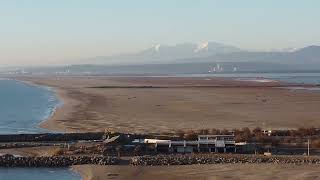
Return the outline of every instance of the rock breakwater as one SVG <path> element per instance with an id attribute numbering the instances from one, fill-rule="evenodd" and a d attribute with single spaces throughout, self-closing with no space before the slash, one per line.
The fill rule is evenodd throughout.
<path id="1" fill-rule="evenodd" d="M 149 156 L 145 156 L 133 157 L 130 162 L 131 165 L 140 166 L 153 166 L 176 165 L 180 165 L 203 164 L 220 164 L 233 163 L 231 164 L 240 163 L 265 163 L 288 164 L 298 164 L 296 165 L 305 164 L 320 164 L 320 157 L 293 156 L 274 156 L 252 155 L 238 155 L 232 154 L 228 155 L 216 154 L 200 154 L 196 155 L 165 155 Z"/>
<path id="2" fill-rule="evenodd" d="M 91 156 L 93 157 L 87 156 L 67 156 L 35 157 L 18 157 L 11 155 L 2 155 L 4 156 L 0 156 L 0 167 L 66 167 L 74 165 L 88 164 L 107 165 L 112 165 L 117 164 L 118 160 L 117 158 L 113 157 Z"/>

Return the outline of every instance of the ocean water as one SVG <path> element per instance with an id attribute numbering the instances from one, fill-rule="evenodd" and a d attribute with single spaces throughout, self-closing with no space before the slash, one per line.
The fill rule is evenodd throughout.
<path id="1" fill-rule="evenodd" d="M 38 125 L 40 122 L 48 118 L 59 104 L 59 102 L 54 93 L 47 88 L 43 87 L 20 82 L 13 80 L 8 80 L 2 79 L 0 82 L 0 134 L 21 133 L 29 133 L 44 132 L 48 132 L 47 130 L 39 128 Z"/>
<path id="2" fill-rule="evenodd" d="M 20 82 L 12 80 L 0 79 L 0 134 L 29 133 L 50 132 L 46 130 L 39 128 L 38 125 L 41 121 L 45 120 L 52 114 L 54 110 L 60 103 L 56 97 L 54 92 L 47 88 Z M 41 179 L 50 180 L 79 180 L 81 177 L 67 168 L 0 168 L 0 180 L 43 180 Z"/>
<path id="3" fill-rule="evenodd" d="M 0 180 L 80 180 L 81 178 L 79 174 L 75 173 L 68 169 L 64 168 L 0 168 Z"/>

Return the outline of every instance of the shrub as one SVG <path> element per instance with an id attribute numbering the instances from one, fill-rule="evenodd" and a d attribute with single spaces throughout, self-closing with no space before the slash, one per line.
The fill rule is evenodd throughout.
<path id="1" fill-rule="evenodd" d="M 190 130 L 188 131 L 184 134 L 184 138 L 187 140 L 196 140 L 198 137 L 197 133 L 193 132 L 195 131 Z"/>

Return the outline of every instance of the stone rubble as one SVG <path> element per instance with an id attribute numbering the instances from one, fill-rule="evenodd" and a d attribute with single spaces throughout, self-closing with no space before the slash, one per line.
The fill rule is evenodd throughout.
<path id="1" fill-rule="evenodd" d="M 229 154 L 225 155 L 221 154 L 192 154 L 188 155 L 167 155 L 145 156 L 139 156 L 131 158 L 130 164 L 136 166 L 156 166 L 179 165 L 203 164 L 225 164 L 230 163 L 234 164 L 237 163 L 241 164 L 246 163 L 252 163 L 250 164 L 257 163 L 255 164 L 262 163 L 287 164 L 294 164 L 298 165 L 307 164 L 320 164 L 320 157 L 293 156 L 274 156 L 252 155 L 241 155 Z"/>
<path id="2" fill-rule="evenodd" d="M 0 167 L 65 167 L 75 165 L 87 164 L 108 165 L 113 165 L 118 163 L 118 159 L 114 157 L 92 156 L 58 156 L 36 157 L 18 157 L 11 155 L 2 155 L 4 156 L 0 156 Z"/>

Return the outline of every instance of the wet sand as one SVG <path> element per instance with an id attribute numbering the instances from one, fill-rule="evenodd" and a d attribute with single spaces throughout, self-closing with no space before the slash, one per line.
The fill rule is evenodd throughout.
<path id="1" fill-rule="evenodd" d="M 126 179 L 149 180 L 164 180 L 162 179 L 171 180 L 205 180 L 242 179 L 254 180 L 259 179 L 259 180 L 280 179 L 278 180 L 287 179 L 297 180 L 304 179 L 318 179 L 320 175 L 320 166 L 314 165 L 300 165 L 302 166 L 290 165 L 264 164 L 225 164 L 223 165 L 196 165 L 178 166 L 144 167 L 122 166 L 106 166 L 88 165 L 74 166 L 73 169 L 81 174 L 84 180 L 105 180 L 110 179 L 119 180 Z"/>
<path id="2" fill-rule="evenodd" d="M 30 147 L 16 148 L 0 149 L 0 154 L 9 154 L 21 156 L 37 157 L 42 156 L 50 156 L 54 155 L 54 153 L 60 148 L 58 147 L 46 146 L 42 146 L 40 147 Z"/>
<path id="3" fill-rule="evenodd" d="M 113 131 L 142 133 L 153 132 L 169 132 L 179 129 L 196 129 L 225 128 L 229 129 L 247 127 L 253 128 L 258 126 L 264 128 L 291 128 L 320 126 L 320 92 L 295 91 L 273 87 L 282 85 L 276 82 L 268 82 L 264 83 L 237 81 L 221 78 L 202 78 L 137 77 L 21 77 L 18 79 L 52 87 L 57 91 L 58 96 L 64 101 L 64 105 L 58 109 L 51 119 L 42 123 L 41 127 L 49 129 L 72 132 L 79 131 L 101 131 L 108 129 Z"/>

